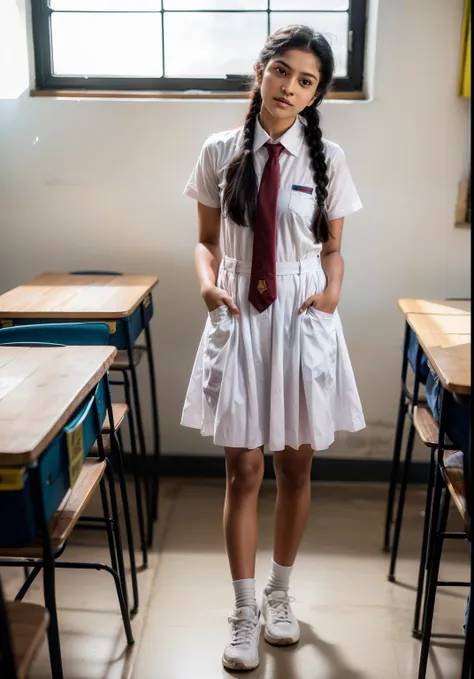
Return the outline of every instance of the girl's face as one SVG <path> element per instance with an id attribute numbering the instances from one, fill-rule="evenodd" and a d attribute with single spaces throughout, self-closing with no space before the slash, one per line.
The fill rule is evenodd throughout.
<path id="1" fill-rule="evenodd" d="M 305 51 L 294 49 L 270 59 L 264 70 L 260 64 L 256 65 L 257 80 L 261 87 L 261 93 L 263 101 L 263 105 L 274 118 L 294 118 L 304 109 L 313 103 L 317 96 L 317 90 L 320 79 L 319 62 L 315 55 L 310 51 Z"/>

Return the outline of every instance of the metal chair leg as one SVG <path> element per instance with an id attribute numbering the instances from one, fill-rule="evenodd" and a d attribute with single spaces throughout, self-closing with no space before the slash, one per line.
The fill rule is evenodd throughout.
<path id="1" fill-rule="evenodd" d="M 133 359 L 133 347 L 128 328 L 127 331 L 127 353 L 129 361 L 133 401 L 133 410 L 136 420 L 140 454 L 144 463 L 146 463 L 147 454 L 140 399 L 137 374 Z M 152 519 L 150 515 L 150 495 L 151 489 L 145 475 L 143 479 L 145 494 L 145 502 L 147 510 L 147 519 L 149 528 L 149 523 Z M 145 468 L 145 464 L 142 466 Z"/>
<path id="2" fill-rule="evenodd" d="M 112 569 L 117 572 L 117 562 L 116 547 L 114 541 L 114 535 L 112 527 L 110 523 L 106 522 L 106 528 L 108 543 Z M 100 489 L 103 512 L 104 517 L 110 517 L 110 512 L 108 500 L 105 486 L 103 478 L 100 483 Z"/>
<path id="3" fill-rule="evenodd" d="M 41 567 L 35 566 L 29 574 L 22 586 L 15 597 L 15 601 L 22 601 L 26 595 L 35 580 L 41 571 Z"/>
<path id="4" fill-rule="evenodd" d="M 421 552 L 420 558 L 416 599 L 413 628 L 412 633 L 415 638 L 421 639 L 420 618 L 423 596 L 425 589 L 425 574 L 427 562 L 427 552 L 431 513 L 432 511 L 432 505 L 435 469 L 435 455 L 436 449 L 431 449 L 430 454 L 430 460 L 429 475 L 425 507 L 425 512 L 423 532 Z"/>
<path id="5" fill-rule="evenodd" d="M 48 522 L 46 516 L 40 476 L 38 471 L 36 476 L 38 485 L 38 489 L 41 529 L 43 553 L 43 575 L 44 595 L 45 605 L 49 615 L 49 623 L 47 633 L 51 667 L 52 679 L 64 679 L 62 663 L 60 640 L 56 601 L 55 594 L 55 558 L 52 549 L 50 539 Z"/>
<path id="6" fill-rule="evenodd" d="M 432 561 L 430 565 L 428 587 L 424 619 L 423 618 L 422 640 L 418 675 L 418 679 L 425 679 L 429 655 L 433 618 L 440 564 L 441 560 L 443 543 L 444 539 L 443 534 L 446 528 L 449 511 L 449 493 L 446 488 L 443 488 L 439 516 L 433 548 Z"/>
<path id="7" fill-rule="evenodd" d="M 388 553 L 390 550 L 390 535 L 393 518 L 393 513 L 396 487 L 399 471 L 401 450 L 405 418 L 408 410 L 408 406 L 405 395 L 402 390 L 400 397 L 397 422 L 395 439 L 393 452 L 391 474 L 388 494 L 385 525 L 383 551 Z"/>
<path id="8" fill-rule="evenodd" d="M 134 547 L 133 536 L 125 475 L 124 473 L 122 455 L 117 438 L 111 433 L 110 438 L 111 448 L 114 460 L 116 465 L 121 493 L 122 502 L 126 532 L 129 554 L 132 585 L 133 601 L 133 607 L 130 613 L 133 615 L 137 613 L 139 604 L 139 597 Z"/>
<path id="9" fill-rule="evenodd" d="M 151 327 L 147 326 L 145 332 L 150 385 L 152 406 L 152 415 L 154 442 L 155 472 L 153 477 L 151 497 L 151 505 L 153 512 L 153 519 L 158 521 L 159 499 L 160 471 L 159 462 L 160 462 L 161 448 L 159 423 L 158 404 L 156 382 L 156 376 L 153 351 L 150 328 Z M 152 531 L 149 534 L 149 544 L 151 547 L 152 541 Z"/>
<path id="10" fill-rule="evenodd" d="M 127 372 L 123 372 L 125 396 L 126 401 L 129 406 L 129 410 L 127 415 L 130 435 L 131 446 L 131 450 L 133 461 L 133 472 L 138 521 L 140 537 L 140 545 L 142 553 L 143 564 L 143 568 L 147 568 L 148 564 L 148 549 L 147 545 L 145 521 L 141 488 L 142 480 L 138 467 L 138 458 L 136 444 L 136 435 L 133 414 L 131 409 L 132 405 L 130 393 L 130 384 Z"/>
<path id="11" fill-rule="evenodd" d="M 119 429 L 116 433 L 120 449 L 122 452 L 124 449 L 123 438 L 121 430 Z"/>
<path id="12" fill-rule="evenodd" d="M 409 433 L 404 464 L 403 473 L 401 481 L 400 488 L 397 513 L 392 550 L 391 555 L 388 579 L 391 583 L 395 581 L 395 572 L 400 538 L 402 526 L 405 499 L 411 465 L 412 454 L 415 435 L 415 427 L 411 422 Z"/>
<path id="13" fill-rule="evenodd" d="M 109 459 L 106 459 L 106 473 L 109 489 L 111 505 L 111 510 L 113 522 L 113 529 L 115 540 L 118 572 L 121 582 L 124 599 L 128 609 L 128 598 L 126 576 L 123 555 L 123 551 L 120 532 L 119 515 L 115 487 L 115 480 L 112 466 Z"/>
<path id="14" fill-rule="evenodd" d="M 470 580 L 471 584 L 469 598 L 469 604 L 467 616 L 467 622 L 465 632 L 465 642 L 463 656 L 463 662 L 461 679 L 471 679 L 473 670 L 474 635 L 474 604 L 473 600 L 474 596 L 474 548 L 473 548 L 472 539 L 470 545 Z"/>
<path id="15" fill-rule="evenodd" d="M 444 485 L 438 465 L 436 464 L 434 474 L 434 490 L 428 535 L 426 564 L 426 568 L 428 571 L 432 557 L 439 513 L 439 509 L 441 504 L 441 496 Z"/>
<path id="16" fill-rule="evenodd" d="M 120 579 L 117 572 L 117 559 L 114 538 L 114 534 L 110 523 L 106 521 L 106 528 L 113 575 L 122 616 L 128 645 L 132 645 L 134 641 L 127 604 L 125 600 Z M 100 483 L 100 488 L 102 503 L 104 517 L 109 518 L 110 514 L 106 490 L 103 480 Z"/>

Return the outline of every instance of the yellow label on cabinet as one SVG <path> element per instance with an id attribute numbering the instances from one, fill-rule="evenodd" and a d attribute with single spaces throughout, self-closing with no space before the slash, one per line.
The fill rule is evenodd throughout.
<path id="1" fill-rule="evenodd" d="M 110 329 L 110 334 L 115 334 L 116 330 L 116 323 L 115 321 L 113 322 L 107 322 L 108 325 Z"/>
<path id="2" fill-rule="evenodd" d="M 84 449 L 82 424 L 74 430 L 66 434 L 67 440 L 67 447 L 69 459 L 69 465 L 70 485 L 71 489 L 75 484 L 83 467 L 84 461 Z"/>
<path id="3" fill-rule="evenodd" d="M 1 319 L 0 322 L 0 324 L 2 328 L 6 328 L 13 327 L 13 321 L 11 320 Z"/>
<path id="4" fill-rule="evenodd" d="M 151 295 L 149 294 L 144 298 L 143 303 L 144 307 L 148 307 L 150 305 L 151 301 Z"/>
<path id="5" fill-rule="evenodd" d="M 23 480 L 23 473 L 24 469 L 22 468 L 14 469 L 16 468 L 0 468 L 0 491 L 15 491 L 22 490 L 24 485 Z"/>

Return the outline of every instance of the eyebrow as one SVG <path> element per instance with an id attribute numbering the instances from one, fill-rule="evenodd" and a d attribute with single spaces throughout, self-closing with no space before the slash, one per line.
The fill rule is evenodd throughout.
<path id="1" fill-rule="evenodd" d="M 293 71 L 292 67 L 288 64 L 282 60 L 278 59 L 280 60 L 275 60 L 274 64 L 275 63 L 277 63 L 281 64 L 291 71 Z M 311 77 L 317 81 L 318 81 L 318 77 L 312 73 L 304 72 L 300 75 Z"/>

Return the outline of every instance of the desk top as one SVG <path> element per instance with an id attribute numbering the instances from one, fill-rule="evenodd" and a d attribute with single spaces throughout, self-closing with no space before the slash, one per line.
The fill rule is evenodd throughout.
<path id="1" fill-rule="evenodd" d="M 73 275 L 65 273 L 43 273 L 27 283 L 0 295 L 0 318 L 12 319 L 16 318 L 97 319 L 118 319 L 130 316 L 139 305 L 157 284 L 159 280 L 156 276 L 126 275 L 117 276 L 99 275 Z"/>
<path id="2" fill-rule="evenodd" d="M 57 434 L 67 423 L 73 413 L 94 387 L 102 378 L 111 364 L 117 351 L 115 347 L 108 346 L 88 347 L 12 347 L 0 346 L 0 466 L 23 466 L 38 458 Z"/>
<path id="3" fill-rule="evenodd" d="M 452 315 L 457 315 L 470 314 L 471 308 L 471 301 L 430 300 L 420 299 L 410 299 L 400 299 L 398 303 L 399 308 L 405 316 L 410 313 Z"/>
<path id="4" fill-rule="evenodd" d="M 471 394 L 471 336 L 466 322 L 470 323 L 470 317 L 460 316 L 432 316 L 416 313 L 407 315 L 407 321 L 414 331 L 433 368 L 440 378 L 442 384 L 449 391 L 460 394 Z"/>
<path id="5" fill-rule="evenodd" d="M 438 315 L 416 314 L 408 314 L 407 319 L 408 323 L 416 332 L 431 333 L 437 335 L 445 335 L 462 334 L 471 336 L 471 319 L 470 315 L 464 315 L 460 316 L 452 315 Z"/>

